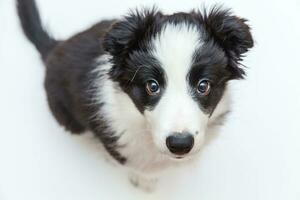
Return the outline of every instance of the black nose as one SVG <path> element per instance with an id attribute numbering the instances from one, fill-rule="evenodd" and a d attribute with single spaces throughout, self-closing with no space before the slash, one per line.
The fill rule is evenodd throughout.
<path id="1" fill-rule="evenodd" d="M 173 133 L 172 135 L 168 136 L 166 140 L 166 144 L 168 148 L 170 151 L 171 152 L 178 155 L 182 155 L 188 153 L 192 148 L 194 144 L 194 138 L 191 134 L 185 133 Z"/>

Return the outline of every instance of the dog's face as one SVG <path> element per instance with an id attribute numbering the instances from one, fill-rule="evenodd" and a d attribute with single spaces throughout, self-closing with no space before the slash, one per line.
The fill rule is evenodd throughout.
<path id="1" fill-rule="evenodd" d="M 178 13 L 171 15 L 165 15 L 156 11 L 145 11 L 133 13 L 115 24 L 107 34 L 104 40 L 104 49 L 112 55 L 113 67 L 110 72 L 111 78 L 118 83 L 124 92 L 128 95 L 147 123 L 147 129 L 151 130 L 153 140 L 159 150 L 173 157 L 180 158 L 198 152 L 201 146 L 209 120 L 221 99 L 226 88 L 226 84 L 229 80 L 243 78 L 244 71 L 238 65 L 243 53 L 253 46 L 253 41 L 245 20 L 231 15 L 230 11 L 214 8 L 208 13 L 193 12 L 189 13 Z"/>

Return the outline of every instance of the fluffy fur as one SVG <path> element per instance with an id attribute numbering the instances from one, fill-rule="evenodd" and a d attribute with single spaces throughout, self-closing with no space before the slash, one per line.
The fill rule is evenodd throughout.
<path id="1" fill-rule="evenodd" d="M 185 163 L 195 157 L 200 150 L 207 134 L 218 120 L 228 112 L 229 93 L 227 87 L 228 81 L 243 78 L 244 71 L 240 66 L 243 54 L 254 45 L 250 30 L 244 19 L 235 16 L 228 10 L 215 6 L 209 11 L 196 11 L 166 15 L 155 9 L 135 11 L 120 19 L 102 21 L 87 30 L 77 34 L 69 39 L 61 41 L 53 39 L 42 26 L 35 2 L 31 0 L 17 0 L 17 9 L 25 35 L 36 47 L 40 53 L 46 68 L 45 87 L 50 108 L 54 116 L 60 124 L 73 133 L 81 133 L 89 129 L 100 140 L 110 155 L 121 164 L 127 166 L 134 174 L 132 181 L 135 184 L 145 179 L 141 175 L 157 174 L 168 167 L 181 163 Z M 183 155 L 172 152 L 166 142 L 168 137 L 187 134 L 193 139 L 188 151 Z M 159 85 L 159 93 L 155 95 L 150 95 L 145 86 L 154 79 Z M 209 94 L 203 95 L 198 90 L 200 80 L 205 80 L 209 82 L 210 86 Z M 187 145 L 182 143 L 175 145 Z"/>

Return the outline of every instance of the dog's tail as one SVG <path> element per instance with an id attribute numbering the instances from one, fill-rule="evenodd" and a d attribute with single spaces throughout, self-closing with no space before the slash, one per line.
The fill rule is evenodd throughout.
<path id="1" fill-rule="evenodd" d="M 51 50 L 56 46 L 58 42 L 49 35 L 43 26 L 41 22 L 40 16 L 35 2 L 34 0 L 17 0 L 17 10 L 21 23 L 24 32 L 27 37 L 35 46 L 40 53 L 43 59 L 45 59 Z"/>

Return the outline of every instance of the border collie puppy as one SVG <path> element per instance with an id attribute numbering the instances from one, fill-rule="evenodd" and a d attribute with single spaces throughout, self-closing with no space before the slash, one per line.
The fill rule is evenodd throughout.
<path id="1" fill-rule="evenodd" d="M 82 133 L 89 130 L 99 139 L 109 154 L 122 165 L 126 165 L 130 169 L 132 182 L 147 189 L 160 172 L 169 167 L 182 163 L 186 163 L 196 157 L 200 150 L 205 138 L 216 124 L 228 111 L 228 81 L 243 78 L 245 73 L 240 64 L 244 53 L 253 46 L 253 40 L 248 26 L 245 19 L 233 15 L 229 10 L 216 6 L 208 11 L 192 11 L 188 13 L 183 12 L 166 15 L 156 9 L 135 10 L 120 19 L 106 20 L 102 21 L 88 29 L 66 40 L 57 40 L 51 37 L 42 26 L 39 14 L 34 0 L 17 0 L 17 9 L 24 32 L 27 37 L 35 46 L 40 53 L 46 68 L 45 87 L 50 108 L 57 122 L 73 133 Z"/>

